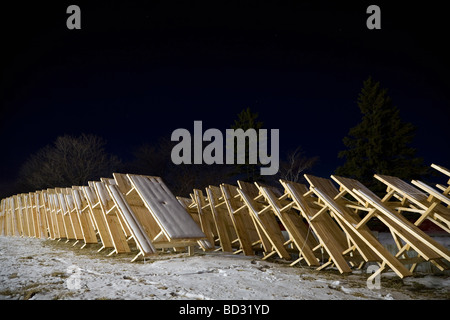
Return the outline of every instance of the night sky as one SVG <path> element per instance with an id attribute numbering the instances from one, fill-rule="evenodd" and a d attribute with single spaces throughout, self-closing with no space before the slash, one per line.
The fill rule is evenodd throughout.
<path id="1" fill-rule="evenodd" d="M 428 1 L 419 6 L 410 1 L 372 2 L 279 1 L 260 4 L 256 1 L 140 1 L 59 1 L 51 4 L 46 1 L 22 2 L 1 9 L 0 147 L 0 188 L 3 193 L 16 178 L 20 167 L 27 157 L 64 134 L 94 133 L 108 140 L 107 150 L 127 161 L 135 148 L 144 143 L 151 143 L 179 128 L 185 128 L 193 132 L 193 120 L 202 120 L 204 130 L 209 128 L 228 129 L 242 109 L 249 107 L 257 112 L 266 129 L 280 129 L 280 156 L 300 145 L 308 156 L 319 156 L 320 160 L 312 170 L 316 175 L 329 176 L 341 162 L 337 155 L 344 147 L 342 139 L 361 117 L 356 101 L 363 82 L 370 75 L 384 87 L 400 110 L 402 118 L 417 127 L 414 145 L 427 164 L 436 163 L 450 168 L 449 128 L 450 110 L 449 50 L 448 45 L 449 33 L 448 18 L 443 8 Z M 81 7 L 81 30 L 68 30 L 66 26 L 66 7 L 75 3 Z M 366 9 L 372 3 L 381 7 L 381 30 L 368 30 L 366 26 Z"/>

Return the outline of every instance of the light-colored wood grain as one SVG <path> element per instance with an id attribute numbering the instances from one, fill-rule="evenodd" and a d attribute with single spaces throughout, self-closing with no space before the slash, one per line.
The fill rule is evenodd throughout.
<path id="1" fill-rule="evenodd" d="M 256 250 L 261 249 L 262 241 L 268 241 L 265 236 L 262 240 L 257 231 L 257 227 L 249 213 L 247 207 L 240 197 L 236 186 L 234 186 L 227 184 L 221 184 L 220 188 L 223 199 L 227 207 L 229 216 L 234 226 L 235 231 L 240 244 L 240 248 L 245 255 L 254 255 Z"/>
<path id="2" fill-rule="evenodd" d="M 326 252 L 341 273 L 349 273 L 351 270 L 347 261 L 344 256 L 343 252 L 347 249 L 346 235 L 339 226 L 323 208 L 315 204 L 311 199 L 303 196 L 307 191 L 307 187 L 304 185 L 283 180 L 280 180 L 281 183 L 304 217 L 308 222 L 317 238 L 319 239 L 321 246 Z M 317 214 L 322 211 L 320 215 Z"/>
<path id="3" fill-rule="evenodd" d="M 140 223 L 136 215 L 126 201 L 124 195 L 120 191 L 117 186 L 118 185 L 108 184 L 106 187 L 108 191 L 118 210 L 118 214 L 122 215 L 124 221 L 127 225 L 140 251 L 141 256 L 145 257 L 156 253 L 156 249 L 153 245 L 151 240 Z"/>
<path id="4" fill-rule="evenodd" d="M 275 254 L 284 259 L 291 260 L 291 257 L 285 247 L 285 241 L 278 224 L 274 216 L 271 212 L 267 212 L 272 209 L 269 204 L 264 205 L 261 201 L 263 198 L 262 194 L 260 197 L 257 187 L 251 184 L 242 181 L 238 181 L 239 187 L 238 191 L 247 206 L 250 213 L 259 227 L 259 230 L 263 232 L 263 233 L 270 243 L 272 248 L 271 249 L 265 248 L 266 252 L 266 256 L 263 258 L 267 259 Z"/>
<path id="5" fill-rule="evenodd" d="M 450 170 L 442 166 L 436 164 L 432 164 L 431 167 L 446 175 L 450 177 Z"/>
<path id="6" fill-rule="evenodd" d="M 106 248 L 114 248 L 114 244 L 111 238 L 108 228 L 106 219 L 104 214 L 99 204 L 100 201 L 98 199 L 94 188 L 90 186 L 82 186 L 81 188 L 84 193 L 84 197 L 88 204 L 92 219 L 101 241 L 103 247 L 99 250 Z"/>
<path id="7" fill-rule="evenodd" d="M 144 204 L 152 215 L 155 220 L 168 239 L 196 239 L 205 238 L 204 234 L 195 222 L 181 205 L 164 183 L 161 178 L 157 177 L 130 175 L 126 175 L 141 198 Z"/>
<path id="8" fill-rule="evenodd" d="M 216 237 L 218 241 L 218 236 L 211 210 L 209 205 L 206 203 L 207 201 L 202 191 L 203 190 L 195 189 L 193 191 L 193 197 L 199 217 L 201 229 L 205 235 L 209 244 L 209 248 L 215 249 Z"/>
<path id="9" fill-rule="evenodd" d="M 258 188 L 272 208 L 272 212 L 276 215 L 283 225 L 288 233 L 290 238 L 298 250 L 301 257 L 303 257 L 309 266 L 318 266 L 319 264 L 318 260 L 315 255 L 312 248 L 316 247 L 318 243 L 313 236 L 309 237 L 308 228 L 301 219 L 299 215 L 290 208 L 296 203 L 290 202 L 284 206 L 279 199 L 270 188 L 257 184 Z"/>
<path id="10" fill-rule="evenodd" d="M 131 251 L 128 244 L 124 225 L 123 227 L 116 212 L 115 208 L 115 204 L 110 197 L 108 193 L 104 182 L 93 182 L 92 185 L 96 193 L 98 204 L 102 211 L 104 219 L 106 223 L 107 228 L 114 247 L 114 251 L 113 252 L 118 254 L 123 253 L 127 253 Z"/>
<path id="11" fill-rule="evenodd" d="M 399 213 L 391 209 L 384 204 L 379 197 L 366 187 L 356 180 L 342 177 L 333 176 L 331 177 L 344 188 L 353 196 L 363 203 L 366 203 L 377 210 L 377 218 L 390 228 L 391 232 L 404 241 L 408 247 L 412 248 L 426 261 L 434 261 L 441 269 L 444 265 L 438 260 L 442 258 L 449 259 L 449 251 L 418 228 Z"/>
<path id="12" fill-rule="evenodd" d="M 83 192 L 79 186 L 71 188 L 72 195 L 74 202 L 74 207 L 78 217 L 85 245 L 92 244 L 97 244 L 98 240 L 96 235 L 95 228 L 94 224 L 93 224 L 90 216 L 91 214 L 89 205 L 87 200 Z"/>
<path id="13" fill-rule="evenodd" d="M 396 208 L 397 211 L 402 212 L 408 211 L 417 213 L 421 216 L 416 220 L 415 225 L 418 226 L 426 219 L 437 225 L 446 231 L 450 233 L 450 209 L 442 204 L 441 201 L 450 206 L 450 199 L 445 195 L 419 181 L 413 181 L 414 186 L 396 177 L 376 174 L 374 177 L 385 184 L 390 191 L 391 197 L 385 196 L 382 200 L 382 202 L 389 206 Z M 427 190 L 431 196 L 431 198 L 426 194 Z"/>

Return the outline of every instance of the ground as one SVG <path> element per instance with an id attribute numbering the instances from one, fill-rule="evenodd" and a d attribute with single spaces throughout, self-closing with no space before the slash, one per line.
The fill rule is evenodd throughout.
<path id="1" fill-rule="evenodd" d="M 279 300 L 288 299 L 336 299 L 343 300 L 366 299 L 450 299 L 450 272 L 418 273 L 411 277 L 401 279 L 391 272 L 382 273 L 379 289 L 368 287 L 366 270 L 357 270 L 349 275 L 341 275 L 335 270 L 317 271 L 304 265 L 292 267 L 284 261 L 263 261 L 258 257 L 249 257 L 216 252 L 206 253 L 197 249 L 192 257 L 185 253 L 163 253 L 155 257 L 134 263 L 130 262 L 134 254 L 107 256 L 107 251 L 97 252 L 100 246 L 93 246 L 82 249 L 80 242 L 73 247 L 73 241 L 66 243 L 61 241 L 14 237 L 0 237 L 0 299 L 10 300 L 25 299 L 41 300 L 64 299 L 81 299 L 85 300 L 104 299 L 193 299 L 250 300 L 273 299 Z"/>

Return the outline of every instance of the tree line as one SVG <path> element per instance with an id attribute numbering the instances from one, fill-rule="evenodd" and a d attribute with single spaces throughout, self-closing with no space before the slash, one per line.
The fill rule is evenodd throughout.
<path id="1" fill-rule="evenodd" d="M 113 172 L 129 173 L 156 176 L 161 176 L 176 195 L 187 196 L 195 188 L 202 189 L 210 185 L 217 185 L 221 183 L 234 183 L 238 179 L 249 181 L 259 181 L 271 184 L 280 178 L 298 181 L 301 172 L 311 168 L 319 157 L 307 157 L 300 147 L 289 153 L 285 161 L 281 161 L 279 173 L 274 176 L 260 176 L 259 171 L 260 164 L 211 165 L 203 164 L 190 165 L 186 164 L 175 165 L 171 159 L 171 151 L 176 143 L 168 137 L 161 137 L 157 142 L 144 144 L 134 150 L 132 160 L 124 162 L 106 150 L 107 141 L 101 137 L 90 134 L 83 134 L 79 136 L 64 135 L 57 138 L 53 143 L 46 146 L 30 156 L 20 169 L 14 193 L 32 192 L 36 190 L 58 187 L 70 187 L 76 185 L 87 185 L 89 181 L 98 180 L 102 177 L 111 177 Z M 250 109 L 246 109 L 243 113 L 251 113 Z"/>
<path id="2" fill-rule="evenodd" d="M 87 185 L 88 181 L 97 180 L 102 177 L 110 177 L 113 172 L 118 172 L 161 176 L 176 195 L 188 196 L 194 187 L 201 189 L 211 184 L 216 185 L 224 182 L 233 183 L 238 179 L 274 184 L 280 178 L 296 182 L 301 181 L 304 173 L 312 170 L 320 157 L 309 155 L 299 146 L 281 157 L 278 174 L 274 176 L 260 176 L 260 164 L 210 165 L 175 165 L 171 160 L 171 151 L 175 143 L 168 137 L 162 137 L 158 141 L 142 145 L 134 151 L 132 160 L 124 162 L 106 150 L 107 142 L 104 138 L 90 134 L 83 134 L 79 136 L 64 135 L 57 138 L 53 143 L 46 146 L 30 156 L 21 167 L 13 194 L 57 187 L 70 187 L 76 185 Z M 336 169 L 335 174 L 357 179 L 376 192 L 384 191 L 373 177 L 375 173 L 393 175 L 406 180 L 421 178 L 427 174 L 427 167 L 423 165 L 423 160 L 416 156 L 416 150 L 410 146 L 413 141 L 415 128 L 412 124 L 402 120 L 398 109 L 387 94 L 387 90 L 380 87 L 380 83 L 369 77 L 364 83 L 356 103 L 361 113 L 361 121 L 354 127 L 350 129 L 343 141 L 345 148 L 337 156 L 343 160 L 343 164 Z M 257 130 L 263 128 L 263 123 L 256 112 L 247 107 L 239 113 L 231 128 L 241 128 L 245 130 L 252 128 Z"/>

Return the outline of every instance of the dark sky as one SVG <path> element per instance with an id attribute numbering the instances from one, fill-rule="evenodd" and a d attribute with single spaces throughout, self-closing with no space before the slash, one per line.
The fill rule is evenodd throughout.
<path id="1" fill-rule="evenodd" d="M 181 127 L 193 132 L 193 120 L 202 120 L 204 128 L 228 129 L 239 111 L 248 107 L 257 112 L 267 129 L 280 129 L 280 147 L 282 152 L 301 146 L 308 156 L 320 156 L 320 161 L 314 169 L 316 175 L 329 176 L 340 163 L 336 153 L 344 148 L 342 139 L 361 118 L 356 101 L 364 80 L 370 75 L 387 89 L 403 118 L 418 127 L 414 144 L 426 164 L 436 163 L 450 167 L 449 132 L 450 108 L 449 51 L 448 46 L 449 32 L 447 12 L 435 2 L 424 2 L 419 6 L 409 1 L 373 2 L 280 1 L 261 4 L 256 1 L 140 1 L 83 1 L 73 2 L 22 2 L 1 9 L 1 28 L 0 147 L 0 188 L 5 188 L 16 179 L 19 167 L 29 155 L 64 134 L 95 133 L 108 140 L 107 149 L 125 160 L 129 159 L 134 148 L 144 143 L 151 143 Z M 81 30 L 68 30 L 66 26 L 66 9 L 72 3 L 81 7 Z M 372 3 L 381 7 L 381 30 L 368 30 L 366 26 L 366 9 Z"/>

